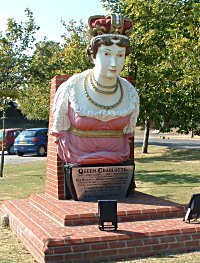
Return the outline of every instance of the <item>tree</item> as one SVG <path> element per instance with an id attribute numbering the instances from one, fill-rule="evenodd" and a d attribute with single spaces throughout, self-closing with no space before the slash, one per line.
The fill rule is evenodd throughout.
<path id="1" fill-rule="evenodd" d="M 45 40 L 36 44 L 36 48 L 33 54 L 32 59 L 30 66 L 29 78 L 28 83 L 21 91 L 21 95 L 19 99 L 21 112 L 31 119 L 48 120 L 49 113 L 50 99 L 50 80 L 56 75 L 60 75 L 64 74 L 69 75 L 83 71 L 89 67 L 90 63 L 86 56 L 87 38 L 86 34 L 86 30 L 82 22 L 77 25 L 76 21 L 71 20 L 68 25 L 62 21 L 62 23 L 66 30 L 66 33 L 62 36 L 64 41 L 62 45 L 53 41 Z"/>
<path id="2" fill-rule="evenodd" d="M 174 48 L 170 49 L 169 60 L 172 68 L 177 69 L 178 75 L 173 77 L 175 81 L 173 86 L 169 87 L 169 92 L 171 97 L 174 120 L 174 126 L 179 128 L 177 132 L 186 133 L 192 132 L 192 136 L 197 129 L 200 123 L 200 117 L 197 109 L 200 107 L 200 86 L 199 88 L 200 79 L 199 74 L 200 68 L 199 59 L 200 61 L 199 48 L 199 37 L 200 33 L 199 12 L 199 8 L 200 6 L 199 1 L 190 0 L 179 3 L 180 7 L 179 7 L 172 32 L 172 38 L 170 44 Z"/>
<path id="3" fill-rule="evenodd" d="M 91 67 L 91 63 L 87 57 L 86 54 L 86 49 L 89 42 L 89 40 L 87 35 L 87 31 L 82 21 L 80 21 L 78 25 L 77 22 L 71 19 L 68 25 L 66 25 L 63 20 L 62 22 L 66 30 L 66 32 L 63 36 L 64 41 L 63 48 L 64 67 L 61 71 L 65 74 L 72 75 L 72 74 L 81 72 Z"/>
<path id="4" fill-rule="evenodd" d="M 32 49 L 32 45 L 35 40 L 34 36 L 35 32 L 40 28 L 35 25 L 32 12 L 26 8 L 25 13 L 28 19 L 28 22 L 22 22 L 18 24 L 14 19 L 8 19 L 7 28 L 5 34 L 0 31 L 0 98 L 1 96 L 0 104 L 0 108 L 3 112 L 3 118 L 4 118 L 6 109 L 9 101 L 17 98 L 19 94 L 20 87 L 26 83 L 28 75 L 28 70 L 31 57 L 28 52 Z M 1 177 L 3 173 L 4 155 L 4 145 L 2 145 L 1 164 L 0 171 Z M 5 130 L 4 123 L 4 119 L 3 120 L 3 143 L 4 141 Z"/>
<path id="5" fill-rule="evenodd" d="M 134 24 L 134 31 L 131 37 L 131 41 L 133 50 L 132 55 L 129 59 L 129 64 L 133 66 L 132 73 L 137 67 L 137 87 L 140 97 L 141 103 L 139 121 L 146 124 L 146 135 L 148 136 L 150 127 L 156 128 L 165 131 L 169 131 L 173 127 L 181 127 L 181 130 L 188 131 L 192 126 L 188 123 L 192 123 L 193 127 L 199 123 L 198 118 L 198 114 L 195 108 L 199 103 L 197 100 L 198 91 L 196 92 L 198 84 L 197 72 L 199 71 L 197 49 L 198 37 L 198 2 L 190 0 L 182 1 L 173 0 L 169 1 L 159 0 L 149 1 L 124 0 L 110 1 L 102 0 L 107 8 L 112 8 L 112 10 L 119 10 L 133 20 Z M 143 152 L 147 152 L 148 140 L 145 135 L 143 147 Z"/>
<path id="6" fill-rule="evenodd" d="M 33 53 L 31 62 L 29 66 L 29 77 L 27 82 L 20 91 L 20 95 L 18 99 L 19 104 L 21 112 L 29 119 L 44 120 L 48 120 L 50 100 L 50 81 L 55 75 L 59 74 L 61 67 L 62 69 L 63 60 L 61 54 L 62 49 L 58 43 L 52 41 L 44 40 L 36 43 L 35 49 Z"/>
<path id="7" fill-rule="evenodd" d="M 28 72 L 28 68 L 31 58 L 30 51 L 33 47 L 33 43 L 35 40 L 34 35 L 39 28 L 39 27 L 35 25 L 32 12 L 26 8 L 25 13 L 28 19 L 28 22 L 22 22 L 18 24 L 14 19 L 8 19 L 7 28 L 5 34 L 0 31 L 0 90 L 1 98 L 8 98 L 17 99 L 19 87 L 23 85 L 27 80 Z"/>

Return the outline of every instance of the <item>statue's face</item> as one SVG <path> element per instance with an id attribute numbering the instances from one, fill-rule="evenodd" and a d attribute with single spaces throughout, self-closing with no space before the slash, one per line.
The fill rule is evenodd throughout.
<path id="1" fill-rule="evenodd" d="M 95 65 L 94 70 L 97 75 L 107 78 L 116 78 L 121 72 L 123 68 L 125 61 L 125 55 L 126 49 L 125 47 L 121 47 L 117 46 L 114 42 L 114 44 L 110 46 L 102 45 L 99 47 L 96 56 L 97 57 L 93 59 Z"/>

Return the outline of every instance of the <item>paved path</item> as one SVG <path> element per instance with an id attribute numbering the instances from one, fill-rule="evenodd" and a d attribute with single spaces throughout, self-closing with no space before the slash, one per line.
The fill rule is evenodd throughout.
<path id="1" fill-rule="evenodd" d="M 6 152 L 5 155 L 5 160 L 4 158 L 5 162 L 5 165 L 10 164 L 19 164 L 23 163 L 32 162 L 45 161 L 46 159 L 46 157 L 40 157 L 33 155 L 26 155 L 21 157 L 16 155 L 8 155 Z"/>
<path id="2" fill-rule="evenodd" d="M 163 139 L 163 136 L 159 137 L 160 136 L 153 136 L 151 135 L 149 139 L 149 145 L 154 145 L 170 147 L 176 148 L 191 149 L 199 149 L 200 151 L 200 139 L 196 139 L 180 138 L 180 139 L 175 136 L 174 137 L 170 136 L 171 137 L 165 136 L 165 139 Z M 142 145 L 143 141 L 143 137 L 140 136 L 136 136 L 135 141 L 136 144 Z"/>

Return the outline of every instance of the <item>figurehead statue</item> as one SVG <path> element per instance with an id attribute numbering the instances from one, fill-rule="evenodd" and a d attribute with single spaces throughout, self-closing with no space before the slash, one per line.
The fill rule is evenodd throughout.
<path id="1" fill-rule="evenodd" d="M 59 87 L 56 94 L 53 107 L 54 121 L 51 133 L 56 137 L 57 149 L 60 158 L 66 163 L 70 163 L 80 165 L 103 164 L 120 164 L 128 160 L 130 155 L 130 149 L 129 142 L 134 133 L 139 110 L 139 99 L 136 89 L 125 78 L 119 77 L 124 65 L 126 56 L 131 53 L 129 37 L 132 31 L 133 24 L 131 20 L 118 14 L 111 14 L 106 16 L 93 16 L 88 19 L 88 31 L 91 38 L 89 47 L 87 49 L 87 55 L 92 60 L 94 67 L 83 72 L 72 76 Z"/>

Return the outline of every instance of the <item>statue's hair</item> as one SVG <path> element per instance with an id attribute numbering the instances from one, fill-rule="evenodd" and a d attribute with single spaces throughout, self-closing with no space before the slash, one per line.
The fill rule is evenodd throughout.
<path id="1" fill-rule="evenodd" d="M 100 37 L 91 41 L 91 42 L 87 49 L 86 53 L 87 55 L 90 59 L 95 58 L 99 47 L 103 44 L 103 45 L 110 46 L 114 44 L 114 43 L 111 38 L 104 36 L 106 37 Z M 119 40 L 119 42 L 115 43 L 116 45 L 120 47 L 124 47 L 126 48 L 126 52 L 125 55 L 128 56 L 131 52 L 131 48 L 129 39 L 119 38 L 117 38 L 113 40 Z"/>

